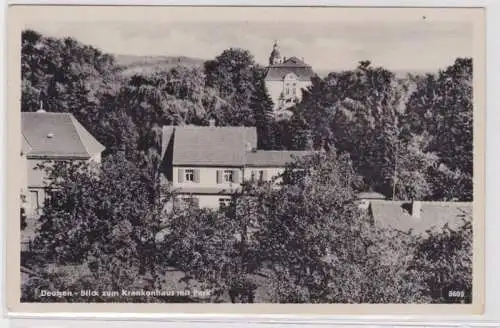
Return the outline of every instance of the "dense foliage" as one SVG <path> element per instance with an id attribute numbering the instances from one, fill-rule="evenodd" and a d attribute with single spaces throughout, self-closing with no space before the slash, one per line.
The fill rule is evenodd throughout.
<path id="1" fill-rule="evenodd" d="M 185 297 L 93 297 L 94 301 L 139 301 L 326 302 L 365 303 L 438 302 L 443 300 L 442 288 L 457 288 L 451 282 L 470 292 L 472 243 L 470 217 L 459 230 L 445 229 L 420 238 L 374 227 L 356 204 L 355 196 L 358 191 L 374 190 L 398 200 L 472 200 L 472 59 L 457 59 L 453 65 L 435 74 L 399 78 L 388 70 L 363 60 L 355 70 L 331 73 L 324 78 L 316 76 L 290 119 L 280 120 L 273 117 L 271 100 L 264 82 L 264 69 L 258 66 L 249 52 L 243 49 L 227 49 L 200 68 L 182 66 L 135 75 L 122 75 L 112 56 L 73 40 L 48 38 L 29 30 L 22 34 L 22 111 L 36 111 L 42 103 L 46 111 L 72 113 L 107 148 L 100 168 L 81 163 L 56 163 L 47 166 L 55 196 L 45 205 L 36 242 L 41 257 L 30 262 L 31 271 L 23 286 L 23 299 L 40 301 L 36 294 L 40 289 L 113 290 L 140 288 L 175 289 L 193 287 L 211 292 L 207 298 Z M 279 190 L 266 183 L 248 184 L 226 209 L 217 211 L 187 207 L 180 211 L 166 212 L 164 206 L 171 194 L 160 181 L 158 170 L 161 160 L 161 126 L 186 124 L 207 125 L 212 118 L 221 126 L 257 126 L 260 149 L 319 150 L 316 154 L 289 164 Z M 65 300 L 90 300 L 84 296 Z M 66 298 L 44 298 L 43 301 L 62 300 Z"/>

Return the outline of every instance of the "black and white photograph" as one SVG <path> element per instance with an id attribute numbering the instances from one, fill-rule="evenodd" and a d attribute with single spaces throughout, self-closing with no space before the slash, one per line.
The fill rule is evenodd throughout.
<path id="1" fill-rule="evenodd" d="M 482 210 L 482 132 L 476 130 L 482 118 L 477 78 L 483 76 L 478 26 L 484 23 L 481 9 L 450 10 L 425 8 L 397 8 L 217 7 L 62 7 L 54 6 L 37 9 L 32 7 L 16 23 L 16 72 L 17 106 L 8 109 L 20 124 L 11 139 L 20 139 L 19 148 L 10 153 L 18 174 L 9 189 L 21 218 L 13 220 L 19 263 L 15 273 L 20 285 L 10 286 L 20 303 L 153 303 L 386 304 L 468 305 L 475 309 L 482 304 L 481 260 Z"/>

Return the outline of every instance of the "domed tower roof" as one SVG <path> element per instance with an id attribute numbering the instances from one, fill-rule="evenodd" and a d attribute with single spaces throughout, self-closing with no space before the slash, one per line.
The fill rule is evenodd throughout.
<path id="1" fill-rule="evenodd" d="M 281 62 L 281 56 L 279 46 L 277 41 L 275 41 L 273 47 L 273 49 L 270 55 L 269 59 L 269 63 L 270 65 L 277 64 Z"/>

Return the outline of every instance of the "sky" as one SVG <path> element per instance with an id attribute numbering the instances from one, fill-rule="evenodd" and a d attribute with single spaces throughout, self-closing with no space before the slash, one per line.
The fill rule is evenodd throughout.
<path id="1" fill-rule="evenodd" d="M 146 22 L 95 21 L 86 23 L 73 21 L 59 22 L 44 21 L 27 23 L 26 26 L 48 36 L 61 37 L 69 36 L 113 54 L 132 55 L 148 55 L 185 56 L 206 59 L 214 58 L 224 50 L 233 47 L 248 49 L 259 64 L 267 64 L 274 40 L 278 40 L 282 56 L 294 56 L 301 57 L 316 70 L 340 70 L 354 68 L 360 60 L 369 60 L 375 65 L 393 70 L 416 71 L 434 71 L 452 64 L 456 57 L 473 56 L 473 24 L 465 21 L 428 21 L 423 19 L 419 21 L 403 22 L 311 22 L 253 22 L 249 21 L 237 22 Z"/>

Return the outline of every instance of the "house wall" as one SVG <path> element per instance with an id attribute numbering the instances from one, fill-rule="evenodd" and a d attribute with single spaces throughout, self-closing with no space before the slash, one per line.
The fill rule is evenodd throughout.
<path id="1" fill-rule="evenodd" d="M 206 188 L 222 187 L 226 188 L 233 187 L 239 187 L 241 184 L 243 173 L 243 168 L 227 167 L 200 167 L 174 166 L 172 179 L 173 187 L 201 187 L 199 188 L 208 187 Z M 238 180 L 232 183 L 217 183 L 217 171 L 223 171 L 226 170 L 237 170 Z M 199 174 L 199 182 L 184 181 L 179 182 L 179 170 L 185 170 L 187 169 L 198 170 Z"/>
<path id="2" fill-rule="evenodd" d="M 28 164 L 26 156 L 23 154 L 21 154 L 20 161 L 20 167 L 24 168 L 26 169 L 21 170 L 20 182 L 20 186 L 21 192 L 22 193 L 26 192 L 28 188 L 28 177 L 27 166 Z"/>
<path id="3" fill-rule="evenodd" d="M 285 83 L 297 83 L 297 87 L 295 96 L 301 101 L 303 93 L 302 90 L 307 88 L 312 85 L 312 81 L 292 80 L 286 80 L 277 81 L 273 80 L 271 81 L 266 81 L 266 86 L 268 90 L 270 96 L 274 104 L 274 110 L 280 108 L 280 97 L 282 93 L 284 94 L 285 87 Z M 289 107 L 294 104 L 290 104 L 284 107 Z"/>
<path id="4" fill-rule="evenodd" d="M 176 201 L 183 201 L 189 199 L 194 199 L 197 201 L 199 208 L 219 209 L 220 199 L 224 199 L 228 201 L 232 200 L 230 195 L 213 195 L 197 194 L 193 195 L 179 194 L 176 197 Z M 173 201 L 169 201 L 166 205 L 167 207 L 167 211 L 171 211 L 174 207 Z"/>
<path id="5" fill-rule="evenodd" d="M 200 207 L 215 209 L 219 209 L 219 199 L 223 198 L 229 200 L 232 198 L 230 196 L 214 195 L 197 195 L 194 197 L 198 198 Z"/>
<path id="6" fill-rule="evenodd" d="M 31 188 L 40 188 L 45 186 L 45 185 L 44 181 L 48 178 L 46 174 L 43 170 L 37 169 L 37 166 L 46 162 L 45 160 L 33 159 L 29 159 L 26 161 L 27 167 L 27 175 L 28 187 Z"/>
<path id="7" fill-rule="evenodd" d="M 218 170 L 231 169 L 236 169 L 234 168 L 224 168 L 220 167 L 214 168 L 203 167 L 199 168 L 191 168 L 199 170 L 200 179 L 200 183 L 190 182 L 179 182 L 179 169 L 190 169 L 190 167 L 186 167 L 173 167 L 173 187 L 200 187 L 198 188 L 230 187 L 230 184 L 217 184 L 216 175 Z M 252 175 L 252 171 L 255 171 L 256 177 L 258 179 L 261 170 L 265 172 L 264 178 L 267 181 L 283 173 L 285 169 L 282 167 L 247 167 L 243 169 L 238 169 L 240 176 L 240 182 L 244 179 L 250 181 Z M 228 195 L 208 194 L 194 194 L 190 195 L 182 194 L 177 195 L 178 199 L 191 198 L 197 199 L 199 207 L 215 209 L 219 208 L 219 200 L 222 198 L 229 200 L 232 198 Z M 232 187 L 240 186 L 242 183 L 233 183 Z M 168 206 L 171 208 L 172 204 Z"/>
<path id="8" fill-rule="evenodd" d="M 47 194 L 46 190 L 47 186 L 50 182 L 46 172 L 37 168 L 38 165 L 45 163 L 50 163 L 50 161 L 38 159 L 27 159 L 23 156 L 23 164 L 26 169 L 24 171 L 22 185 L 26 186 L 26 201 L 25 206 L 27 215 L 30 216 L 37 214 L 37 210 L 43 207 Z M 100 163 L 101 159 L 101 155 L 100 153 L 93 156 L 89 161 L 93 161 Z"/>
<path id="9" fill-rule="evenodd" d="M 280 104 L 280 99 L 279 101 L 280 96 L 283 91 L 283 81 L 276 81 L 272 80 L 274 81 L 266 81 L 266 86 L 269 94 L 274 104 L 274 109 L 278 108 Z"/>
<path id="10" fill-rule="evenodd" d="M 264 171 L 264 179 L 267 181 L 271 180 L 273 177 L 277 177 L 285 171 L 285 167 L 246 167 L 245 170 L 245 180 L 250 181 L 252 177 L 252 172 L 255 172 L 255 176 L 258 180 L 260 176 L 260 171 Z M 276 182 L 278 183 L 281 179 L 280 177 Z"/>
<path id="11" fill-rule="evenodd" d="M 99 153 L 92 155 L 92 156 L 90 160 L 97 163 L 101 163 L 101 153 Z"/>

